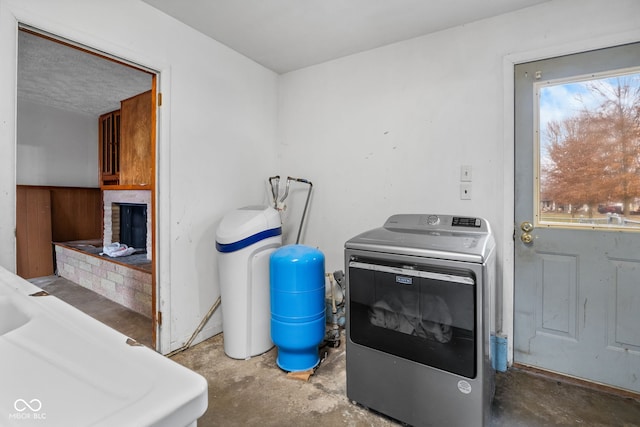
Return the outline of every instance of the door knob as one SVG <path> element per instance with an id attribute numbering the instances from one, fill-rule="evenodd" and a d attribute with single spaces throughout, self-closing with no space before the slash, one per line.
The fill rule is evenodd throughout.
<path id="1" fill-rule="evenodd" d="M 522 234 L 520 238 L 523 243 L 528 244 L 532 243 L 533 239 L 532 235 L 530 233 L 526 232 Z"/>
<path id="2" fill-rule="evenodd" d="M 532 231 L 533 229 L 534 228 L 532 223 L 527 221 L 523 222 L 522 222 L 520 226 L 522 231 L 523 231 L 526 233 L 528 233 Z"/>

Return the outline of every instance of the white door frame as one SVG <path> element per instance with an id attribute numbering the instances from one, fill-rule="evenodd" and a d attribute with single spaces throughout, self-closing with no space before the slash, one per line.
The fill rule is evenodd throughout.
<path id="1" fill-rule="evenodd" d="M 0 164 L 2 183 L 0 187 L 0 202 L 14 208 L 0 215 L 0 240 L 5 242 L 4 249 L 0 249 L 0 264 L 15 273 L 16 264 L 15 237 L 15 214 L 17 130 L 16 124 L 17 112 L 17 42 L 19 26 L 26 25 L 108 54 L 151 70 L 157 70 L 157 91 L 162 93 L 162 108 L 157 108 L 156 125 L 156 198 L 155 207 L 156 223 L 154 231 L 156 238 L 156 310 L 162 311 L 163 324 L 157 326 L 157 350 L 163 354 L 170 352 L 171 338 L 171 330 L 170 247 L 171 239 L 168 232 L 160 233 L 159 230 L 170 230 L 170 80 L 170 66 L 164 60 L 146 56 L 146 53 L 132 50 L 99 37 L 75 29 L 14 5 L 9 5 L 5 2 L 0 2 L 0 50 L 3 54 L 0 69 L 3 80 L 0 84 L 5 86 L 1 92 L 7 96 L 0 100 L 0 116 L 6 119 L 5 123 L 0 122 L 0 143 L 6 156 Z"/>
<path id="2" fill-rule="evenodd" d="M 508 337 L 508 364 L 512 365 L 514 356 L 513 345 L 514 317 L 514 255 L 515 247 L 513 238 L 515 226 L 515 210 L 514 193 L 515 167 L 514 163 L 515 147 L 514 100 L 515 96 L 514 79 L 514 69 L 516 64 L 572 54 L 640 41 L 640 29 L 633 31 L 581 40 L 569 43 L 506 55 L 503 59 L 503 118 L 504 138 L 503 142 L 504 160 L 503 180 L 504 190 L 503 230 L 502 289 L 502 313 L 497 314 L 502 319 L 500 331 Z"/>

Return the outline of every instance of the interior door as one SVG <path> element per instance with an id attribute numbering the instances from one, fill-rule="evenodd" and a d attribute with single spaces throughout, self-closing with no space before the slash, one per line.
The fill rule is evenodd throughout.
<path id="1" fill-rule="evenodd" d="M 640 109 L 640 43 L 517 65 L 515 71 L 515 277 L 514 362 L 629 390 L 640 392 L 640 249 Z M 625 119 L 616 123 L 607 119 Z"/>

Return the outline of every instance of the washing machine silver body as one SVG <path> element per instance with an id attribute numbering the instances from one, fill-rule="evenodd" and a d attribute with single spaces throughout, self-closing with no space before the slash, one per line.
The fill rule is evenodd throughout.
<path id="1" fill-rule="evenodd" d="M 408 214 L 391 216 L 383 227 L 364 232 L 345 243 L 345 263 L 347 290 L 346 357 L 347 397 L 357 403 L 408 424 L 418 426 L 480 426 L 488 424 L 495 383 L 491 360 L 490 337 L 494 332 L 495 272 L 495 242 L 489 225 L 484 219 L 443 215 L 425 215 Z"/>

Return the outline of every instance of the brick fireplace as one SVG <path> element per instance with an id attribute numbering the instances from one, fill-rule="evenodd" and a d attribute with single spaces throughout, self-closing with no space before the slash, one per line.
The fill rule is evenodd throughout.
<path id="1" fill-rule="evenodd" d="M 151 242 L 152 232 L 150 211 L 151 213 L 151 191 L 147 190 L 104 190 L 104 221 L 103 244 L 106 245 L 119 241 L 120 208 L 119 204 L 135 204 L 139 205 L 144 204 L 147 208 L 147 236 L 146 243 L 147 259 L 151 260 L 152 252 Z"/>
<path id="2" fill-rule="evenodd" d="M 57 271 L 59 275 L 150 318 L 152 306 L 152 286 L 151 261 L 152 257 L 151 199 L 151 192 L 147 190 L 105 190 L 103 194 L 104 208 L 104 227 L 102 240 L 88 241 L 60 242 L 55 243 Z M 140 257 L 135 264 L 120 258 L 111 258 L 99 255 L 103 246 L 120 241 L 120 205 L 146 206 L 146 255 L 140 254 L 124 258 Z M 142 261 L 146 258 L 149 262 Z"/>

